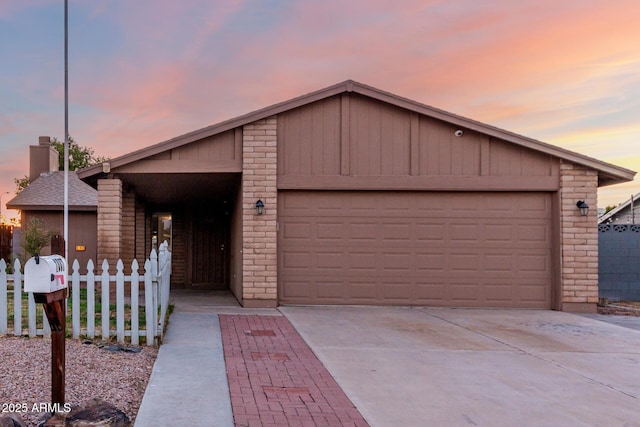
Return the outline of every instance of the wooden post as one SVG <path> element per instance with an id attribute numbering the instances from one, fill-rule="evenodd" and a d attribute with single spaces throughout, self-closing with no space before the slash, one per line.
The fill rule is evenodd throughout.
<path id="1" fill-rule="evenodd" d="M 51 254 L 56 254 L 60 255 L 64 257 L 65 256 L 64 251 L 65 247 L 64 249 L 65 242 L 63 236 L 57 235 L 55 235 L 51 237 Z"/>
<path id="2" fill-rule="evenodd" d="M 42 303 L 51 329 L 52 344 L 51 375 L 52 382 L 51 385 L 52 405 L 58 404 L 63 405 L 65 402 L 65 364 L 66 360 L 65 355 L 66 315 L 65 308 L 65 304 L 67 289 L 61 289 L 57 291 L 49 293 L 34 293 L 34 298 L 37 303 Z"/>

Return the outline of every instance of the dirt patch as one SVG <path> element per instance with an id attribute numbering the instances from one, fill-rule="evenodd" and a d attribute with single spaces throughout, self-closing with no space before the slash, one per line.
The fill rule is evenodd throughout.
<path id="1" fill-rule="evenodd" d="M 618 302 L 609 302 L 605 304 L 598 305 L 598 314 L 610 315 L 614 315 L 633 316 L 640 317 L 640 301 L 622 301 Z"/>

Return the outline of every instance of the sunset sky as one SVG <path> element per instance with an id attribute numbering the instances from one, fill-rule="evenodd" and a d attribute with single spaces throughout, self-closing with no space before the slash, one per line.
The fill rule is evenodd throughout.
<path id="1" fill-rule="evenodd" d="M 309 92 L 349 79 L 633 170 L 640 171 L 640 3 L 636 0 L 451 0 L 447 1 L 377 0 L 276 0 L 270 1 L 152 0 L 69 0 L 69 132 L 80 145 L 92 147 L 98 155 L 112 157 Z M 5 204 L 15 193 L 13 179 L 28 174 L 28 149 L 41 134 L 64 139 L 64 111 L 63 0 L 0 0 L 0 193 L 11 192 L 2 196 L 2 212 L 7 215 Z M 640 192 L 640 179 L 632 183 L 600 189 L 598 206 L 617 204 Z"/>

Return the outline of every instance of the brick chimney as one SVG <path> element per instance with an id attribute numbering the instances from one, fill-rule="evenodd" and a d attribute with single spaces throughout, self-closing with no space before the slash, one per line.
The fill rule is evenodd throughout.
<path id="1" fill-rule="evenodd" d="M 58 165 L 58 153 L 50 144 L 50 136 L 39 136 L 39 145 L 31 145 L 29 148 L 30 161 L 29 172 L 29 182 L 33 182 L 37 178 L 43 173 L 47 173 L 59 170 Z"/>

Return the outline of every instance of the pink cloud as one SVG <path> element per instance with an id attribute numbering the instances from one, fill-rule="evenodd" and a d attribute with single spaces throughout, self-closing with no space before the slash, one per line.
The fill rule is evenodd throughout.
<path id="1" fill-rule="evenodd" d="M 578 140 L 627 141 L 637 129 L 631 127 L 620 140 L 605 126 L 600 133 L 581 133 L 564 127 L 579 119 L 596 119 L 604 114 L 619 115 L 631 97 L 630 88 L 638 87 L 637 47 L 640 43 L 640 9 L 635 2 L 594 1 L 575 3 L 526 1 L 487 6 L 480 2 L 416 1 L 361 1 L 345 2 L 333 0 L 324 2 L 294 2 L 277 10 L 275 21 L 261 22 L 265 28 L 233 28 L 233 24 L 251 16 L 256 5 L 249 2 L 192 2 L 188 8 L 178 2 L 99 2 L 87 5 L 89 20 L 107 19 L 126 42 L 115 57 L 75 58 L 72 87 L 72 134 L 79 142 L 94 146 L 97 153 L 114 156 L 350 78 L 447 110 L 568 147 L 580 147 Z M 38 90 L 39 79 L 32 79 L 30 93 Z M 620 102 L 602 103 L 610 97 L 620 97 Z M 0 0 L 0 16 L 7 1 Z M 57 98 L 61 99 L 61 88 L 58 84 Z"/>
<path id="2" fill-rule="evenodd" d="M 2 117 L 0 115 L 0 136 L 5 135 L 11 134 L 13 132 L 17 129 L 14 122 L 14 118 L 6 116 Z"/>

